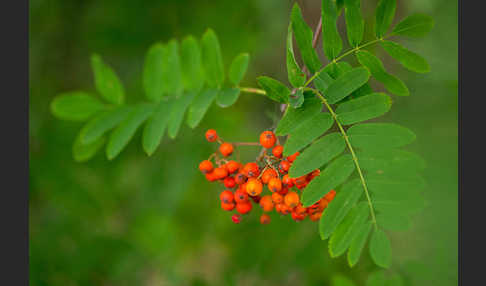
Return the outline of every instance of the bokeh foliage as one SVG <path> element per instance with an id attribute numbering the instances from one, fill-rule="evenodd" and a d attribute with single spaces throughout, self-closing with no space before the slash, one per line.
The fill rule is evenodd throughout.
<path id="1" fill-rule="evenodd" d="M 125 85 L 126 101 L 140 101 L 143 97 L 142 72 L 145 52 L 153 42 L 183 37 L 188 34 L 201 35 L 207 27 L 213 27 L 221 41 L 224 63 L 229 63 L 241 51 L 251 52 L 251 63 L 242 85 L 256 86 L 255 76 L 265 74 L 282 80 L 286 79 L 285 47 L 290 1 L 195 1 L 50 1 L 32 0 L 30 4 L 30 275 L 31 285 L 161 285 L 165 281 L 169 285 L 304 285 L 327 284 L 338 272 L 361 285 L 375 268 L 367 256 L 356 268 L 348 269 L 344 257 L 332 261 L 316 230 L 317 226 L 308 221 L 297 224 L 287 218 L 272 217 L 271 225 L 261 227 L 255 213 L 245 224 L 233 225 L 227 213 L 220 210 L 217 197 L 218 191 L 197 172 L 197 164 L 211 152 L 211 146 L 203 140 L 204 129 L 215 128 L 227 139 L 237 141 L 255 141 L 260 131 L 273 123 L 265 114 L 277 108 L 268 98 L 242 94 L 237 104 L 227 109 L 212 107 L 200 127 L 193 130 L 183 127 L 178 138 L 170 142 L 166 137 L 158 151 L 149 159 L 139 147 L 140 133 L 116 160 L 109 162 L 100 154 L 88 163 L 80 164 L 72 160 L 70 148 L 80 124 L 56 120 L 49 112 L 49 103 L 57 93 L 94 85 L 89 60 L 91 53 L 98 53 L 116 69 Z M 417 11 L 434 16 L 436 27 L 426 39 L 406 41 L 408 47 L 424 56 L 431 66 L 431 74 L 417 75 L 390 60 L 384 64 L 407 83 L 412 97 L 396 98 L 393 111 L 385 116 L 389 121 L 402 123 L 416 132 L 418 140 L 408 149 L 422 155 L 428 163 L 425 173 L 428 184 L 425 195 L 429 205 L 419 217 L 414 217 L 412 230 L 391 237 L 394 248 L 394 270 L 403 273 L 417 285 L 428 285 L 427 278 L 441 285 L 457 285 L 457 1 L 398 1 L 397 18 Z M 298 1 L 309 24 L 316 25 L 319 16 L 320 1 Z M 377 4 L 372 1 L 361 1 L 366 17 Z M 248 149 L 241 154 L 248 157 L 256 150 Z M 364 39 L 374 31 L 366 26 Z M 344 25 L 337 25 L 342 36 Z M 387 53 L 377 48 L 385 59 Z"/>

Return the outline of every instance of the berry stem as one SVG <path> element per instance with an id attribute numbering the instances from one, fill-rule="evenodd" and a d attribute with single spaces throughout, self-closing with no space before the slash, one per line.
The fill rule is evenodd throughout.
<path id="1" fill-rule="evenodd" d="M 232 144 L 236 146 L 259 146 L 260 144 L 256 142 L 233 142 Z"/>
<path id="2" fill-rule="evenodd" d="M 342 135 L 351 154 L 355 165 L 357 170 L 366 196 L 370 211 L 371 218 L 375 228 L 377 228 L 377 223 L 374 209 L 369 193 L 363 174 L 358 161 L 357 157 L 351 144 L 349 140 L 348 136 L 343 127 L 339 121 L 337 115 L 326 99 L 322 96 L 318 90 L 310 88 L 306 89 L 313 91 L 320 99 L 329 111 L 334 119 Z"/>

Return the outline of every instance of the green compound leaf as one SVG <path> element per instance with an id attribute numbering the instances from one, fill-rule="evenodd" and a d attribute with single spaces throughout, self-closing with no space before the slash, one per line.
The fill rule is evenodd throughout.
<path id="1" fill-rule="evenodd" d="M 235 57 L 231 64 L 229 71 L 229 81 L 237 87 L 243 78 L 247 70 L 249 61 L 249 54 L 247 53 L 241 53 Z"/>
<path id="2" fill-rule="evenodd" d="M 202 66 L 201 54 L 201 50 L 197 40 L 192 36 L 188 36 L 181 42 L 181 58 L 182 80 L 184 86 L 186 90 L 193 91 L 197 93 L 200 91 L 204 84 L 204 74 Z"/>
<path id="3" fill-rule="evenodd" d="M 288 103 L 291 91 L 283 84 L 280 82 L 276 80 L 266 76 L 261 76 L 257 78 L 258 85 L 266 91 L 266 96 L 275 101 L 282 103 Z"/>
<path id="4" fill-rule="evenodd" d="M 366 286 L 387 286 L 386 284 L 385 273 L 381 270 L 377 271 L 376 271 L 369 275 L 367 280 L 366 282 Z"/>
<path id="5" fill-rule="evenodd" d="M 110 160 L 114 159 L 126 146 L 133 137 L 138 127 L 142 125 L 145 121 L 152 113 L 154 109 L 154 105 L 148 104 L 140 104 L 135 106 L 127 118 L 118 125 L 110 135 L 109 140 L 107 144 L 106 151 L 107 158 Z"/>
<path id="6" fill-rule="evenodd" d="M 362 230 L 363 226 L 367 224 L 368 219 L 370 211 L 367 202 L 360 202 L 356 207 L 351 210 L 343 220 L 337 227 L 330 239 L 329 244 L 329 252 L 332 257 L 337 257 L 345 253 L 345 252 L 350 246 L 354 238 L 359 235 Z"/>
<path id="7" fill-rule="evenodd" d="M 75 161 L 80 162 L 85 162 L 92 158 L 105 143 L 107 138 L 103 136 L 99 138 L 93 142 L 89 144 L 82 144 L 81 139 L 80 132 L 76 138 L 72 148 L 72 154 Z"/>
<path id="8" fill-rule="evenodd" d="M 375 264 L 379 266 L 384 268 L 388 268 L 391 264 L 392 256 L 391 244 L 386 234 L 383 230 L 376 228 L 372 234 L 369 247 L 370 255 Z"/>
<path id="9" fill-rule="evenodd" d="M 169 97 L 179 97 L 183 90 L 181 63 L 179 55 L 179 50 L 177 40 L 171 39 L 167 45 L 166 50 L 166 54 L 164 58 L 163 75 L 162 80 L 161 78 L 162 83 L 166 88 Z"/>
<path id="10" fill-rule="evenodd" d="M 342 76 L 338 77 L 335 81 L 330 84 L 324 93 L 324 96 L 330 104 L 336 103 L 344 98 L 349 95 L 367 82 L 369 78 L 370 74 L 366 68 L 358 67 L 346 72 Z"/>
<path id="11" fill-rule="evenodd" d="M 91 94 L 86 92 L 80 91 L 73 91 L 60 94 L 54 98 L 50 105 L 50 109 L 53 115 L 58 118 L 64 120 L 79 121 L 83 121 L 87 120 L 94 115 L 99 112 L 105 109 L 105 105 L 98 99 Z"/>
<path id="12" fill-rule="evenodd" d="M 390 149 L 407 145 L 415 140 L 416 136 L 410 129 L 391 123 L 364 123 L 355 125 L 348 129 L 347 134 L 352 145 L 357 148 L 378 150 L 381 149 Z"/>
<path id="13" fill-rule="evenodd" d="M 184 116 L 193 99 L 195 98 L 196 94 L 195 92 L 185 92 L 181 97 L 176 99 L 171 107 L 171 111 L 169 115 L 168 130 L 168 134 L 169 138 L 174 139 L 177 135 L 184 118 Z"/>
<path id="14" fill-rule="evenodd" d="M 361 42 L 363 38 L 364 30 L 364 21 L 361 12 L 360 4 L 360 0 L 345 0 L 344 2 L 345 12 L 346 26 L 349 44 L 353 47 L 357 47 Z"/>
<path id="15" fill-rule="evenodd" d="M 296 2 L 292 8 L 291 15 L 291 19 L 292 29 L 294 33 L 296 41 L 301 53 L 302 59 L 304 63 L 307 67 L 311 73 L 315 73 L 320 69 L 321 65 L 320 61 L 316 52 L 312 45 L 313 33 L 310 27 L 306 23 L 303 18 L 301 10 L 298 4 Z"/>
<path id="16" fill-rule="evenodd" d="M 166 92 L 166 87 L 162 81 L 164 70 L 164 57 L 166 53 L 166 46 L 160 43 L 154 43 L 149 49 L 146 55 L 144 66 L 143 75 L 143 85 L 145 92 L 146 96 L 149 100 L 157 102 L 163 97 Z"/>
<path id="17" fill-rule="evenodd" d="M 398 61 L 406 68 L 411 71 L 418 73 L 426 73 L 430 71 L 430 67 L 425 59 L 415 53 L 410 51 L 399 44 L 394 42 L 388 41 L 384 41 L 380 43 L 387 53 L 392 57 Z"/>
<path id="18" fill-rule="evenodd" d="M 380 0 L 377 7 L 376 12 L 375 34 L 379 38 L 383 37 L 387 31 L 391 24 L 395 15 L 396 5 L 396 0 Z"/>
<path id="19" fill-rule="evenodd" d="M 305 175 L 322 166 L 341 154 L 345 148 L 345 142 L 340 133 L 335 132 L 326 135 L 315 142 L 296 158 L 289 171 L 289 177 L 296 178 Z M 284 147 L 284 151 L 287 152 L 286 147 Z"/>
<path id="20" fill-rule="evenodd" d="M 425 168 L 426 164 L 423 158 L 416 154 L 411 152 L 398 149 L 380 149 L 378 150 L 367 150 L 359 152 L 356 154 L 362 169 L 372 173 L 395 172 L 399 172 L 404 170 L 413 171 L 421 171 Z"/>
<path id="21" fill-rule="evenodd" d="M 283 156 L 289 156 L 300 150 L 309 144 L 314 140 L 327 131 L 332 125 L 334 121 L 331 115 L 326 112 L 322 112 L 317 114 L 313 117 L 307 122 L 291 132 L 288 137 L 285 143 L 283 151 Z"/>
<path id="22" fill-rule="evenodd" d="M 363 192 L 363 187 L 358 179 L 355 179 L 350 181 L 343 185 L 341 189 L 337 191 L 335 198 L 329 203 L 327 207 L 324 211 L 320 219 L 319 228 L 321 239 L 325 240 L 325 239 L 329 238 L 336 228 L 342 221 L 347 214 L 354 206 L 361 196 Z M 316 179 L 315 179 L 305 188 L 307 189 Z M 325 191 L 328 192 L 329 190 Z"/>
<path id="23" fill-rule="evenodd" d="M 317 89 L 323 94 L 332 82 L 333 83 L 335 79 L 341 76 L 346 72 L 351 70 L 353 68 L 346 62 L 339 62 L 337 63 L 331 63 L 325 66 L 323 69 L 314 80 L 314 83 Z"/>
<path id="24" fill-rule="evenodd" d="M 329 60 L 335 59 L 341 51 L 342 47 L 342 41 L 338 31 L 336 22 L 338 17 L 338 11 L 335 0 L 322 0 L 322 28 L 323 48 L 325 54 Z"/>
<path id="25" fill-rule="evenodd" d="M 365 245 L 370 232 L 372 228 L 372 223 L 373 222 L 369 221 L 364 224 L 363 224 L 358 232 L 358 234 L 352 241 L 350 245 L 347 254 L 347 258 L 348 264 L 351 268 L 352 267 L 359 261 L 362 251 Z"/>
<path id="26" fill-rule="evenodd" d="M 222 86 L 224 79 L 224 70 L 223 63 L 219 41 L 216 35 L 212 29 L 207 29 L 205 33 L 203 34 L 201 42 L 202 52 L 203 66 L 205 73 L 205 75 L 208 85 L 216 88 Z"/>
<path id="27" fill-rule="evenodd" d="M 292 38 L 292 23 L 289 23 L 286 47 L 287 54 L 286 55 L 286 65 L 287 69 L 288 79 L 292 86 L 296 87 L 300 87 L 304 85 L 306 81 L 306 76 L 300 68 L 295 58 L 293 47 Z"/>
<path id="28" fill-rule="evenodd" d="M 359 50 L 361 51 L 356 52 L 356 56 L 360 64 L 368 68 L 374 78 L 383 84 L 388 91 L 393 94 L 400 96 L 409 96 L 409 91 L 405 84 L 399 79 L 391 74 L 387 73 L 381 61 L 375 56 L 369 52 L 364 50 Z"/>
<path id="29" fill-rule="evenodd" d="M 301 107 L 304 102 L 304 93 L 302 89 L 297 89 L 294 95 L 289 98 L 289 105 L 293 108 L 297 108 Z"/>
<path id="30" fill-rule="evenodd" d="M 425 36 L 434 26 L 434 22 L 433 18 L 427 15 L 423 14 L 414 14 L 409 16 L 396 25 L 392 31 L 391 35 L 398 35 L 412 37 L 416 38 Z"/>
<path id="31" fill-rule="evenodd" d="M 172 105 L 175 100 L 174 99 L 166 101 L 160 101 L 153 114 L 146 124 L 143 131 L 142 142 L 143 148 L 147 155 L 152 155 L 160 144 L 168 124 L 170 111 Z"/>
<path id="32" fill-rule="evenodd" d="M 305 123 L 312 118 L 322 110 L 322 103 L 319 99 L 314 97 L 309 97 L 311 98 L 306 98 L 304 102 L 301 107 L 297 108 L 287 107 L 287 108 L 274 133 L 279 136 L 287 135 L 289 133 Z"/>
<path id="33" fill-rule="evenodd" d="M 116 74 L 110 66 L 103 62 L 102 58 L 97 54 L 93 54 L 91 57 L 91 65 L 94 73 L 95 85 L 97 90 L 104 99 L 111 103 L 121 105 L 124 101 L 124 88 L 120 80 Z"/>
<path id="34" fill-rule="evenodd" d="M 191 104 L 188 111 L 187 119 L 187 123 L 190 128 L 195 128 L 200 122 L 216 97 L 219 91 L 216 89 L 207 89 L 198 93 Z"/>
<path id="35" fill-rule="evenodd" d="M 338 120 L 344 125 L 348 125 L 356 123 L 378 117 L 384 114 L 390 110 L 392 102 L 390 97 L 383 93 L 374 93 L 357 98 L 347 101 L 339 105 L 336 110 L 336 114 L 338 115 Z"/>
<path id="36" fill-rule="evenodd" d="M 343 275 L 337 274 L 332 277 L 332 281 L 331 285 L 334 286 L 355 286 L 356 284 L 351 280 Z"/>
<path id="37" fill-rule="evenodd" d="M 333 161 L 323 170 L 319 176 L 314 179 L 307 185 L 302 194 L 302 203 L 305 208 L 313 204 L 323 197 L 326 193 L 344 183 L 354 170 L 355 166 L 350 154 L 344 154 Z"/>
<path id="38" fill-rule="evenodd" d="M 224 88 L 220 90 L 216 99 L 216 103 L 221 107 L 225 108 L 230 106 L 234 104 L 237 100 L 239 96 L 240 92 L 240 88 Z"/>
<path id="39" fill-rule="evenodd" d="M 380 213 L 376 215 L 377 224 L 381 227 L 387 230 L 396 231 L 404 231 L 410 228 L 411 224 L 411 219 L 405 214 L 398 214 Z"/>
<path id="40" fill-rule="evenodd" d="M 81 132 L 80 137 L 81 143 L 86 145 L 94 142 L 104 135 L 108 131 L 114 128 L 128 116 L 132 110 L 133 107 L 125 106 L 119 106 L 103 112 L 86 123 Z"/>

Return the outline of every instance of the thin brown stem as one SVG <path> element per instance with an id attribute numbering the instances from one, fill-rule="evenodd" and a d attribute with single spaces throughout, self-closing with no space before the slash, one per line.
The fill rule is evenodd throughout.
<path id="1" fill-rule="evenodd" d="M 236 146 L 259 146 L 260 144 L 261 143 L 253 142 L 233 142 L 232 144 Z"/>

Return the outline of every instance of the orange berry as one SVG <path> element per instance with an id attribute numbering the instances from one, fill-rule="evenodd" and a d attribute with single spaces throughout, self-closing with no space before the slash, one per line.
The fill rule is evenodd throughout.
<path id="1" fill-rule="evenodd" d="M 272 178 L 268 183 L 268 187 L 271 192 L 280 192 L 282 188 L 282 183 L 280 179 L 276 178 Z"/>
<path id="2" fill-rule="evenodd" d="M 262 197 L 261 196 L 260 203 L 259 201 L 260 207 L 264 210 L 262 211 L 268 212 L 272 211 L 274 207 L 274 204 L 271 196 L 270 195 L 266 195 Z"/>
<path id="3" fill-rule="evenodd" d="M 282 188 L 278 193 L 283 196 L 287 194 L 289 190 L 290 189 L 286 187 L 282 187 Z"/>
<path id="4" fill-rule="evenodd" d="M 252 205 L 251 203 L 247 201 L 248 202 L 237 203 L 236 206 L 236 211 L 241 214 L 245 214 L 251 211 L 252 207 Z"/>
<path id="5" fill-rule="evenodd" d="M 226 167 L 229 173 L 234 173 L 239 170 L 240 164 L 237 162 L 232 160 L 227 163 L 226 162 Z"/>
<path id="6" fill-rule="evenodd" d="M 214 172 L 215 171 L 208 173 L 205 174 L 206 179 L 210 182 L 212 182 L 218 179 L 216 177 L 214 173 Z"/>
<path id="7" fill-rule="evenodd" d="M 298 205 L 300 201 L 299 197 L 297 193 L 293 191 L 290 191 L 285 195 L 284 200 L 285 204 L 291 208 L 293 208 Z"/>
<path id="8" fill-rule="evenodd" d="M 297 157 L 298 156 L 300 155 L 300 152 L 297 151 L 296 153 L 292 154 L 292 155 L 287 157 L 287 159 L 289 162 L 293 162 Z"/>
<path id="9" fill-rule="evenodd" d="M 213 170 L 213 166 L 212 162 L 208 160 L 204 160 L 199 164 L 199 168 L 201 172 L 206 173 L 204 174 L 211 172 Z"/>
<path id="10" fill-rule="evenodd" d="M 276 138 L 273 132 L 271 131 L 265 131 L 261 133 L 260 138 L 260 143 L 263 147 L 268 148 L 272 148 L 274 145 L 276 141 Z"/>
<path id="11" fill-rule="evenodd" d="M 321 212 L 316 212 L 314 213 L 309 215 L 309 218 L 313 221 L 317 221 L 321 218 L 322 214 Z"/>
<path id="12" fill-rule="evenodd" d="M 279 171 L 283 174 L 287 172 L 290 168 L 290 164 L 289 162 L 284 160 L 285 161 L 281 161 L 279 165 Z"/>
<path id="13" fill-rule="evenodd" d="M 324 197 L 328 202 L 331 202 L 334 198 L 336 194 L 337 193 L 333 190 L 331 190 L 331 191 L 327 193 Z"/>
<path id="14" fill-rule="evenodd" d="M 316 177 L 320 175 L 320 171 L 321 170 L 317 169 L 315 170 L 309 174 L 307 176 L 307 180 L 310 181 Z"/>
<path id="15" fill-rule="evenodd" d="M 221 167 L 218 167 L 214 169 L 213 174 L 214 172 L 214 176 L 217 180 L 221 179 L 223 179 L 228 175 L 228 171 L 225 168 Z"/>
<path id="16" fill-rule="evenodd" d="M 244 165 L 242 172 L 243 170 L 243 174 L 250 178 L 251 177 L 258 177 L 260 173 L 259 167 L 255 162 L 251 162 Z"/>
<path id="17" fill-rule="evenodd" d="M 232 220 L 235 224 L 239 224 L 241 221 L 241 215 L 237 214 L 235 214 L 231 217 Z"/>
<path id="18" fill-rule="evenodd" d="M 232 177 L 226 177 L 223 182 L 225 187 L 228 188 L 232 188 L 236 186 L 236 183 L 234 178 Z"/>
<path id="19" fill-rule="evenodd" d="M 291 213 L 292 219 L 294 219 L 296 221 L 301 221 L 305 218 L 306 214 L 299 214 L 295 212 L 293 212 Z"/>
<path id="20" fill-rule="evenodd" d="M 226 210 L 227 211 L 232 211 L 235 207 L 235 203 L 231 202 L 233 203 L 229 203 L 221 202 L 221 205 L 222 209 Z"/>
<path id="21" fill-rule="evenodd" d="M 232 192 L 228 190 L 225 190 L 220 193 L 220 200 L 225 203 L 232 203 L 234 200 L 234 196 Z"/>
<path id="22" fill-rule="evenodd" d="M 212 142 L 216 141 L 218 138 L 217 132 L 213 129 L 208 129 L 205 135 L 205 136 L 207 140 L 207 141 Z"/>
<path id="23" fill-rule="evenodd" d="M 248 195 L 245 190 L 238 189 L 234 194 L 234 201 L 237 203 L 243 203 L 248 201 Z"/>
<path id="24" fill-rule="evenodd" d="M 282 157 L 283 150 L 283 146 L 279 145 L 277 145 L 272 149 L 272 153 L 275 157 L 280 158 Z"/>
<path id="25" fill-rule="evenodd" d="M 227 142 L 223 143 L 219 146 L 219 150 L 221 154 L 225 157 L 230 156 L 233 152 L 233 145 L 230 143 L 225 143 Z"/>
<path id="26" fill-rule="evenodd" d="M 246 184 L 246 190 L 249 195 L 254 196 L 259 195 L 262 191 L 263 186 L 260 180 L 255 178 L 250 178 Z"/>
<path id="27" fill-rule="evenodd" d="M 273 194 L 272 192 L 271 198 L 272 196 L 272 200 L 275 204 L 279 204 L 283 202 L 284 198 L 282 195 L 276 192 L 274 192 Z"/>
<path id="28" fill-rule="evenodd" d="M 290 213 L 291 212 L 291 208 L 287 205 L 285 203 L 281 203 L 280 206 L 280 212 L 282 215 L 286 215 Z"/>
<path id="29" fill-rule="evenodd" d="M 303 176 L 295 178 L 294 183 L 295 181 L 295 185 L 301 185 L 306 183 L 307 182 L 306 175 Z"/>
<path id="30" fill-rule="evenodd" d="M 283 185 L 289 188 L 293 187 L 294 183 L 294 180 L 290 178 L 288 174 L 287 174 L 283 176 L 282 181 Z"/>
<path id="31" fill-rule="evenodd" d="M 235 182 L 240 185 L 246 182 L 247 178 L 244 174 L 239 172 L 235 176 Z"/>
<path id="32" fill-rule="evenodd" d="M 325 210 L 323 209 L 327 208 L 329 202 L 325 199 L 321 199 L 318 203 L 319 203 L 319 209 L 321 210 Z"/>
<path id="33" fill-rule="evenodd" d="M 261 179 L 264 184 L 268 184 L 270 180 L 270 179 L 274 178 L 278 176 L 276 172 L 271 168 L 269 168 L 264 171 L 261 177 Z"/>
<path id="34" fill-rule="evenodd" d="M 269 215 L 267 214 L 262 214 L 260 217 L 260 223 L 262 224 L 266 224 L 270 223 L 271 219 Z"/>
<path id="35" fill-rule="evenodd" d="M 299 214 L 305 214 L 307 212 L 307 208 L 303 207 L 303 206 L 300 202 L 294 209 L 293 211 Z"/>

